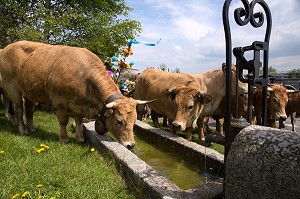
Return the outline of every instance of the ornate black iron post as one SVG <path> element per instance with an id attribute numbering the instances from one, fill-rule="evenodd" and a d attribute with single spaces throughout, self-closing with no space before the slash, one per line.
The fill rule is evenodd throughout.
<path id="1" fill-rule="evenodd" d="M 250 121 L 252 117 L 251 110 L 253 99 L 253 87 L 263 87 L 262 114 L 262 124 L 266 126 L 267 114 L 267 97 L 268 75 L 269 43 L 272 23 L 271 14 L 268 6 L 264 0 L 254 0 L 250 3 L 246 0 L 241 0 L 244 7 L 236 8 L 234 11 L 234 18 L 236 23 L 240 26 L 244 26 L 250 23 L 255 28 L 261 27 L 264 23 L 264 14 L 261 12 L 254 13 L 254 7 L 258 4 L 262 7 L 265 13 L 267 21 L 265 36 L 264 41 L 255 41 L 249 46 L 232 48 L 232 42 L 229 18 L 229 8 L 232 0 L 225 0 L 223 7 L 223 14 L 222 12 L 224 30 L 226 43 L 226 75 L 227 73 L 226 82 L 226 106 L 225 129 L 225 152 L 224 156 L 225 162 L 232 142 L 233 142 L 235 136 L 232 132 L 231 127 L 231 94 L 232 86 L 231 81 L 232 73 L 231 75 L 232 63 L 232 52 L 236 58 L 237 75 L 240 81 L 248 83 L 248 121 Z M 247 60 L 244 56 L 244 52 L 253 50 L 253 60 Z M 259 70 L 262 65 L 263 69 L 263 77 L 259 79 Z M 261 63 L 260 58 L 261 51 L 263 54 L 263 64 Z M 245 78 L 243 74 L 244 70 L 248 72 Z M 226 172 L 225 174 L 224 185 L 226 181 Z M 233 116 L 237 117 L 237 113 Z"/>

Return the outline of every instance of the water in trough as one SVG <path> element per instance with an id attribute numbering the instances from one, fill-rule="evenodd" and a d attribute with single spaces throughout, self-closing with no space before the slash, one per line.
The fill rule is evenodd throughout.
<path id="1" fill-rule="evenodd" d="M 142 139 L 140 135 L 136 134 L 135 137 L 136 145 L 131 151 L 135 154 L 141 159 L 151 166 L 159 173 L 164 176 L 180 188 L 185 190 L 199 186 L 203 185 L 209 181 L 213 181 L 219 179 L 217 175 L 208 173 L 209 172 L 199 168 L 190 161 L 185 160 L 182 156 L 168 149 L 168 147 L 162 147 L 149 142 Z M 109 134 L 111 137 L 113 135 Z M 206 168 L 205 166 L 202 168 Z"/>

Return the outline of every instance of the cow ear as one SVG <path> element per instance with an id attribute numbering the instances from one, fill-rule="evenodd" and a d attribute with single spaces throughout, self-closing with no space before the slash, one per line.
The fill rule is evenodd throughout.
<path id="1" fill-rule="evenodd" d="M 224 74 L 225 76 L 226 74 L 226 64 L 224 62 L 222 65 L 222 70 Z"/>
<path id="2" fill-rule="evenodd" d="M 204 104 L 206 104 L 212 101 L 212 96 L 210 95 L 205 95 L 203 101 Z"/>
<path id="3" fill-rule="evenodd" d="M 166 92 L 167 96 L 172 100 L 174 100 L 176 96 L 175 89 L 167 89 Z"/>
<path id="4" fill-rule="evenodd" d="M 212 98 L 212 96 L 210 95 L 208 95 L 200 93 L 198 95 L 198 102 L 202 104 L 206 104 L 210 102 L 211 102 Z"/>
<path id="5" fill-rule="evenodd" d="M 113 109 L 107 109 L 109 110 L 105 111 L 104 115 L 106 118 L 110 117 L 113 113 Z"/>

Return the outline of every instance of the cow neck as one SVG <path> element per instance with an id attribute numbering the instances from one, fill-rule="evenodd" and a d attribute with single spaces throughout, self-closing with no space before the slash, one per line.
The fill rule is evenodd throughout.
<path id="1" fill-rule="evenodd" d="M 105 117 L 105 112 L 107 111 L 106 104 L 108 104 L 114 101 L 123 97 L 122 93 L 120 91 L 117 86 L 109 75 L 108 75 L 106 70 L 101 70 L 100 73 L 98 80 L 98 85 L 102 85 L 99 88 L 101 95 L 101 97 L 104 103 L 104 105 L 101 111 L 99 118 L 98 118 L 101 123 L 105 126 L 106 126 Z"/>
<path id="2" fill-rule="evenodd" d="M 101 85 L 98 87 L 100 96 L 98 96 L 102 101 L 103 103 L 107 104 L 114 101 L 114 100 L 118 99 L 123 96 L 118 88 L 118 87 L 112 79 L 108 74 L 106 70 L 100 70 L 102 71 L 98 72 L 99 75 L 96 81 L 97 81 L 97 85 Z"/>
<path id="3" fill-rule="evenodd" d="M 205 73 L 205 77 L 208 77 L 203 79 L 207 88 L 207 93 L 218 93 L 218 95 L 222 95 L 222 96 L 226 94 L 226 77 L 222 70 L 221 69 L 217 69 L 219 70 L 216 70 Z"/>

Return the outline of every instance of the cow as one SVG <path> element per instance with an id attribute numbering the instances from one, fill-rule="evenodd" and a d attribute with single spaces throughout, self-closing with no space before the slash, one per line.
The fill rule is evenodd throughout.
<path id="1" fill-rule="evenodd" d="M 226 66 L 227 65 L 223 64 L 221 69 L 219 69 L 207 72 L 206 73 L 194 74 L 193 75 L 199 82 L 203 82 L 205 87 L 206 87 L 208 95 L 212 96 L 212 101 L 204 107 L 203 111 L 198 119 L 197 124 L 197 125 L 199 129 L 199 138 L 201 141 L 205 141 L 204 130 L 205 130 L 204 125 L 204 118 L 209 116 L 214 113 L 214 112 L 218 107 L 221 100 L 226 94 Z M 232 65 L 232 95 L 236 95 L 236 69 L 235 65 Z M 247 93 L 248 85 L 239 81 L 238 84 L 238 89 L 240 93 Z"/>
<path id="2" fill-rule="evenodd" d="M 108 74 L 102 61 L 94 54 L 90 51 L 84 48 L 73 47 L 61 45 L 50 45 L 36 42 L 24 41 L 19 41 L 6 46 L 0 54 L 0 72 L 4 81 L 3 88 L 7 93 L 13 104 L 17 120 L 20 135 L 26 135 L 35 130 L 33 123 L 33 117 L 34 107 L 36 103 L 52 103 L 60 126 L 60 134 L 59 138 L 62 143 L 68 143 L 69 139 L 67 135 L 66 128 L 69 118 L 68 113 L 72 113 L 75 117 L 76 127 L 75 138 L 80 143 L 84 142 L 84 138 L 82 132 L 82 120 L 84 117 L 89 118 L 95 118 L 100 114 L 106 127 L 121 144 L 130 149 L 135 145 L 133 131 L 133 127 L 137 117 L 136 108 L 136 104 L 144 104 L 148 102 L 135 100 L 131 98 L 124 97 L 117 86 Z M 22 96 L 25 101 L 25 109 L 27 120 L 26 126 L 23 119 L 23 105 Z"/>
<path id="3" fill-rule="evenodd" d="M 275 122 L 276 120 L 280 120 L 285 121 L 287 118 L 285 108 L 288 101 L 288 97 L 290 94 L 295 92 L 295 91 L 287 89 L 283 86 L 278 84 L 272 84 L 267 87 L 268 92 L 267 101 L 267 112 L 268 116 L 267 121 L 267 126 L 272 127 L 276 127 L 276 123 Z M 256 88 L 256 91 L 253 96 L 253 103 L 254 111 L 253 109 L 251 124 L 261 124 L 260 122 L 255 119 L 260 118 L 262 111 L 262 88 Z"/>
<path id="4" fill-rule="evenodd" d="M 11 105 L 10 100 L 6 93 L 2 88 L 2 77 L 0 73 L 0 99 L 2 95 L 3 104 L 4 102 L 5 112 L 5 116 L 6 118 L 10 118 L 11 116 Z M 4 49 L 0 49 L 0 55 L 1 53 L 3 50 Z"/>
<path id="5" fill-rule="evenodd" d="M 285 108 L 286 114 L 291 117 L 292 131 L 296 131 L 295 126 L 295 122 L 296 114 L 299 113 L 300 113 L 300 92 L 298 91 L 299 92 L 289 94 L 288 97 L 288 101 Z M 284 125 L 283 120 L 279 120 L 279 128 L 285 128 Z"/>
<path id="6" fill-rule="evenodd" d="M 171 132 L 175 133 L 178 131 L 184 131 L 184 130 L 196 127 L 196 121 L 204 107 L 204 105 L 211 101 L 211 96 L 206 94 L 206 90 L 203 84 L 199 83 L 192 75 L 180 73 L 171 73 L 152 68 L 148 68 L 139 75 L 136 81 L 135 95 L 137 99 L 143 100 L 156 99 L 156 101 L 148 105 L 156 114 L 151 114 L 154 125 L 158 126 L 157 115 L 167 116 L 169 122 L 171 125 Z M 143 108 L 138 108 L 142 111 L 138 111 L 138 119 L 142 120 L 142 112 Z M 188 131 L 187 139 L 191 141 L 192 139 L 192 135 L 191 131 Z"/>
<path id="7" fill-rule="evenodd" d="M 215 121 L 216 119 L 216 131 L 222 134 L 223 136 L 224 132 L 223 129 L 225 113 L 226 113 L 226 97 L 223 97 L 218 107 L 211 116 Z M 240 93 L 238 96 L 238 111 L 237 116 L 238 118 L 242 117 L 246 118 L 247 116 L 248 110 L 248 94 L 246 94 Z M 232 95 L 231 103 L 232 101 L 231 111 L 232 115 L 235 115 L 236 113 L 236 96 Z M 206 118 L 205 126 L 206 126 L 208 121 Z"/>
<path id="8" fill-rule="evenodd" d="M 2 77 L 0 73 L 0 99 L 2 95 L 2 98 L 5 109 L 5 118 L 10 118 L 11 116 L 10 106 L 11 108 L 10 104 L 10 100 L 8 96 L 4 90 L 2 88 Z"/>

